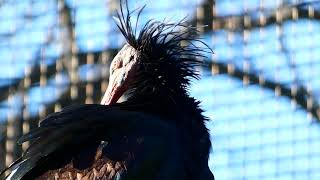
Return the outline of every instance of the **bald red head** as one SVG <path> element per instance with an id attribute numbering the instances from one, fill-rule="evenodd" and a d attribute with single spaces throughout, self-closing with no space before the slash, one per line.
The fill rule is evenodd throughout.
<path id="1" fill-rule="evenodd" d="M 109 82 L 108 87 L 105 93 L 101 102 L 101 104 L 108 105 L 110 105 L 116 103 L 119 99 L 129 88 L 130 83 L 134 81 L 133 77 L 134 78 L 137 71 L 138 61 L 138 53 L 134 48 L 127 44 L 119 51 L 119 52 L 115 57 L 112 62 L 110 67 L 110 71 Z"/>

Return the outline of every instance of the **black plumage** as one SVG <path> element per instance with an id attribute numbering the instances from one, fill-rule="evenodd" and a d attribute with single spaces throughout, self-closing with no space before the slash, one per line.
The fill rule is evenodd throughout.
<path id="1" fill-rule="evenodd" d="M 195 42 L 203 43 L 197 36 L 197 30 L 182 21 L 178 23 L 168 23 L 151 20 L 146 23 L 137 35 L 136 28 L 131 26 L 131 13 L 127 8 L 121 7 L 116 19 L 117 24 L 127 43 L 112 62 L 109 86 L 101 105 L 76 105 L 68 107 L 59 112 L 50 115 L 42 121 L 38 127 L 22 137 L 18 143 L 29 141 L 33 142 L 20 159 L 11 165 L 8 170 L 13 172 L 8 178 L 16 179 L 138 179 L 214 179 L 208 165 L 208 158 L 211 145 L 208 131 L 205 125 L 206 119 L 202 114 L 198 101 L 188 95 L 188 88 L 191 78 L 199 78 L 194 68 L 202 63 L 197 59 L 202 56 L 205 50 L 195 45 Z M 126 91 L 128 96 L 127 101 L 120 103 L 115 103 Z M 139 18 L 142 8 L 137 13 Z"/>

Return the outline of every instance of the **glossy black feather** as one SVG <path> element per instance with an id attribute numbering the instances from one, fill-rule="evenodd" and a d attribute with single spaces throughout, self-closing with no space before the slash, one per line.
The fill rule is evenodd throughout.
<path id="1" fill-rule="evenodd" d="M 35 178 L 51 168 L 58 167 L 62 167 L 75 159 L 78 153 L 77 148 L 93 147 L 97 148 L 101 141 L 108 141 L 112 142 L 116 139 L 120 139 L 129 134 L 135 137 L 166 137 L 166 142 L 170 139 L 178 138 L 176 134 L 175 126 L 170 125 L 170 121 L 167 122 L 158 117 L 151 114 L 124 110 L 117 107 L 110 107 L 102 105 L 80 105 L 66 108 L 59 113 L 55 113 L 44 120 L 37 129 L 22 137 L 26 141 L 37 139 L 26 151 L 21 160 L 12 166 L 12 168 L 18 167 L 18 171 L 12 177 L 12 179 L 20 179 L 24 176 L 31 178 Z M 50 167 L 50 156 L 56 156 L 57 152 L 59 158 L 63 157 L 69 159 L 69 161 L 62 161 L 54 165 L 54 167 Z M 39 171 L 40 167 L 47 166 L 43 172 Z M 94 162 L 92 160 L 85 168 L 92 166 Z M 171 146 L 179 143 L 176 140 Z M 67 153 L 69 157 L 65 157 Z M 89 144 L 91 146 L 85 146 Z M 144 158 L 136 160 L 142 160 Z"/>

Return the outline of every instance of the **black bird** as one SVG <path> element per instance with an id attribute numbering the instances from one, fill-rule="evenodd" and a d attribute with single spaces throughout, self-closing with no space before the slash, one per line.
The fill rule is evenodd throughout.
<path id="1" fill-rule="evenodd" d="M 187 26 L 184 20 L 177 23 L 168 23 L 149 20 L 137 34 L 137 24 L 133 27 L 131 21 L 132 12 L 121 6 L 116 19 L 117 25 L 127 42 L 113 60 L 110 69 L 110 76 L 109 85 L 100 105 L 96 104 L 86 105 L 75 105 L 65 108 L 60 112 L 51 114 L 42 121 L 39 126 L 21 138 L 17 143 L 32 142 L 30 146 L 21 157 L 1 173 L 11 172 L 7 178 L 16 180 L 25 179 L 92 179 L 119 180 L 130 179 L 149 180 L 153 179 L 166 180 L 173 179 L 196 180 L 210 180 L 214 178 L 208 166 L 208 158 L 211 145 L 208 131 L 205 125 L 207 118 L 203 116 L 198 101 L 188 95 L 188 87 L 192 78 L 198 79 L 198 74 L 193 70 L 197 66 L 202 64 L 198 57 L 204 57 L 203 53 L 211 48 L 199 48 L 194 42 L 204 43 L 197 36 L 197 30 L 191 26 Z M 121 103 L 116 102 L 125 92 L 128 96 L 127 100 Z M 142 7 L 137 13 L 137 22 L 142 11 Z"/>

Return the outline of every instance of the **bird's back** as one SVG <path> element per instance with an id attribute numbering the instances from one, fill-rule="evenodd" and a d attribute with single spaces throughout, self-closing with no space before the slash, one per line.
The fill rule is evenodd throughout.
<path id="1" fill-rule="evenodd" d="M 60 112 L 49 116 L 41 123 L 39 127 L 22 137 L 21 142 L 29 141 L 33 141 L 30 147 L 25 153 L 20 160 L 13 164 L 10 169 L 16 172 L 10 175 L 8 179 L 86 179 L 122 180 L 125 179 L 187 179 L 187 174 L 183 158 L 183 152 L 179 134 L 174 126 L 170 122 L 149 114 L 131 111 L 127 111 L 116 108 L 100 105 L 82 105 L 67 108 Z"/>

